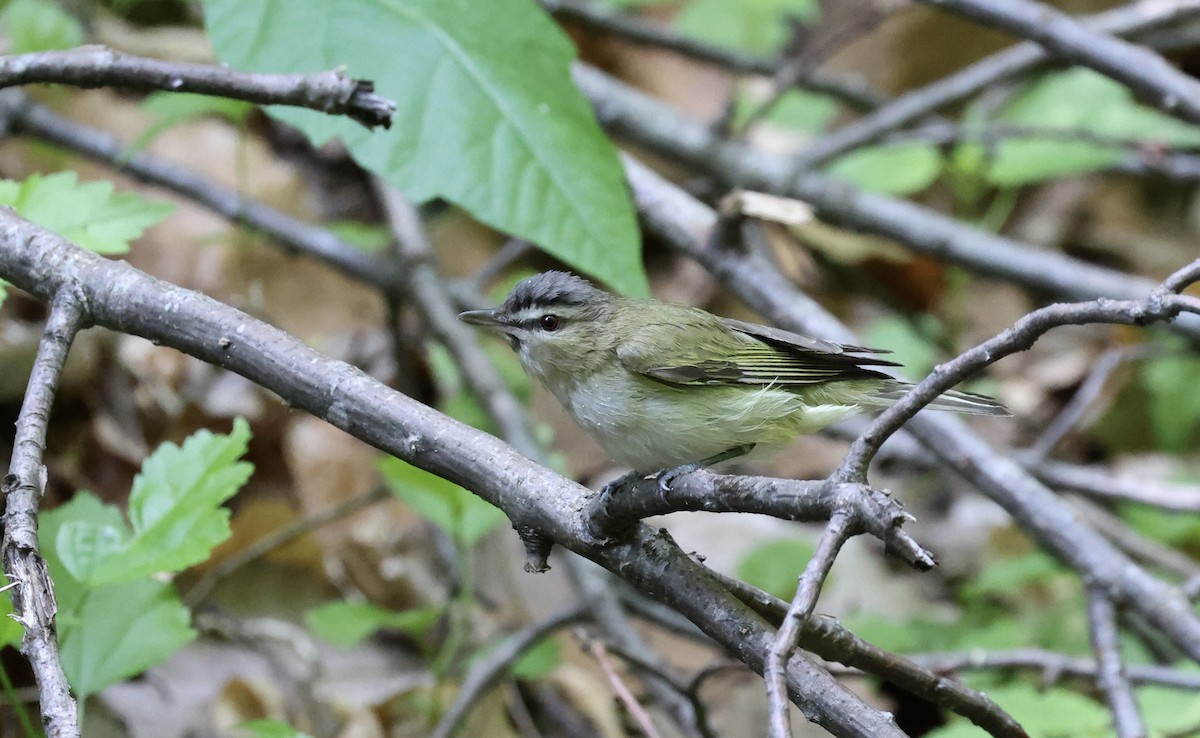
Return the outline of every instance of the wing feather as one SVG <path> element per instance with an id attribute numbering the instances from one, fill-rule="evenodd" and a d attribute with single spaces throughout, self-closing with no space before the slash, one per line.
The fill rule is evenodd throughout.
<path id="1" fill-rule="evenodd" d="M 854 355 L 884 353 L 879 350 L 839 344 L 731 319 L 724 319 L 699 311 L 689 311 L 639 332 L 643 340 L 631 340 L 618 349 L 618 358 L 627 369 L 663 383 L 676 386 L 744 385 L 799 387 L 833 381 L 886 377 L 868 366 L 897 366 L 894 362 L 871 356 Z M 686 358 L 666 362 L 657 348 L 664 343 L 672 345 L 672 356 Z"/>

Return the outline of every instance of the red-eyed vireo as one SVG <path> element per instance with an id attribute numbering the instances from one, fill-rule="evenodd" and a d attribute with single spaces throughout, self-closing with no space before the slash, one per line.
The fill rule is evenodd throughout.
<path id="1" fill-rule="evenodd" d="M 643 475 L 668 468 L 674 472 L 739 455 L 758 445 L 780 445 L 867 409 L 884 407 L 899 399 L 912 386 L 867 366 L 897 366 L 876 356 L 881 350 L 838 344 L 764 326 L 717 316 L 698 308 L 652 300 L 630 299 L 608 293 L 567 272 L 549 271 L 522 280 L 497 309 L 463 312 L 459 319 L 504 333 L 526 370 L 552 392 L 572 418 L 601 444 L 610 457 Z M 1003 405 L 987 396 L 949 391 L 930 404 L 930 408 L 982 415 L 1008 415 Z"/>

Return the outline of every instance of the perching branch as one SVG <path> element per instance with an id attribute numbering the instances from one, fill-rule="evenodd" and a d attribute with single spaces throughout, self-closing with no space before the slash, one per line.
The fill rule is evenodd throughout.
<path id="1" fill-rule="evenodd" d="M 0 88 L 33 83 L 63 84 L 86 88 L 119 87 L 145 91 L 159 90 L 220 96 L 262 105 L 282 104 L 306 108 L 333 115 L 345 115 L 371 129 L 377 126 L 389 127 L 396 107 L 395 102 L 375 94 L 372 81 L 349 79 L 341 69 L 307 75 L 291 74 L 258 74 L 237 72 L 223 66 L 186 63 L 134 56 L 101 46 L 91 45 L 63 51 L 46 51 L 0 58 Z"/>
<path id="2" fill-rule="evenodd" d="M 75 703 L 61 665 L 54 621 L 57 611 L 53 585 L 38 546 L 37 517 L 40 500 L 45 490 L 47 473 L 43 460 L 48 423 L 54 398 L 70 347 L 77 333 L 86 323 L 82 297 L 68 285 L 60 284 L 44 296 L 51 301 L 51 308 L 18 418 L 10 468 L 2 484 L 6 500 L 2 549 L 5 575 L 14 586 L 11 591 L 13 617 L 23 626 L 22 651 L 29 660 L 37 683 L 43 722 L 48 738 L 77 738 L 80 734 Z"/>
<path id="3" fill-rule="evenodd" d="M 584 510 L 592 492 L 530 461 L 490 435 L 460 423 L 391 390 L 355 368 L 322 355 L 279 330 L 206 296 L 157 280 L 129 266 L 82 250 L 4 210 L 0 210 L 0 276 L 36 296 L 47 300 L 66 284 L 79 291 L 91 322 L 161 343 L 235 372 L 277 394 L 292 406 L 324 419 L 369 444 L 467 488 L 504 510 L 514 524 L 524 525 L 593 560 L 685 615 L 726 650 L 761 674 L 774 631 L 697 566 L 664 534 L 639 525 L 618 542 L 599 547 L 588 533 Z M 808 659 L 794 658 L 787 667 L 788 692 L 807 716 L 837 735 L 903 736 L 889 716 L 869 707 Z"/>

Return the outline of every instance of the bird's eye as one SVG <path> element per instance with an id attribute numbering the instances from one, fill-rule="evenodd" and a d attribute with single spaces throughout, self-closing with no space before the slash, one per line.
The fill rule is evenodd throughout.
<path id="1" fill-rule="evenodd" d="M 544 330 L 549 332 L 557 330 L 561 324 L 561 320 L 557 315 L 551 314 L 545 314 L 540 319 L 540 327 Z"/>

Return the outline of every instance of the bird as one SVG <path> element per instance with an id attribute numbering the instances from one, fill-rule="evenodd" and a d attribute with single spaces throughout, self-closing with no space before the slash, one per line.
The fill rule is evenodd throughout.
<path id="1" fill-rule="evenodd" d="M 516 353 L 524 370 L 552 393 L 570 417 L 600 444 L 609 457 L 632 470 L 627 478 L 658 474 L 661 484 L 688 471 L 746 454 L 757 447 L 773 448 L 857 414 L 891 405 L 913 386 L 874 368 L 900 366 L 879 356 L 888 351 L 842 344 L 717 315 L 696 307 L 648 299 L 636 299 L 610 293 L 567 271 L 546 271 L 519 281 L 497 309 L 461 312 L 460 320 L 501 333 Z M 1009 415 L 1003 403 L 984 395 L 950 390 L 929 403 L 929 408 L 978 415 Z"/>

